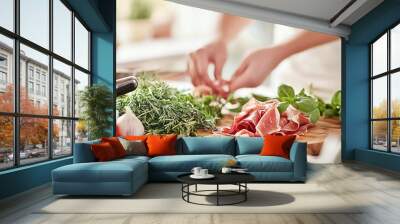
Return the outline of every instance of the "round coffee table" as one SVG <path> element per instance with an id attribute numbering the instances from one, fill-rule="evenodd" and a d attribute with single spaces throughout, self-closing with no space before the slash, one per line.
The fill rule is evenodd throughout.
<path id="1" fill-rule="evenodd" d="M 255 180 L 255 178 L 253 175 L 246 173 L 235 173 L 223 174 L 221 173 L 213 174 L 215 177 L 211 179 L 194 179 L 190 177 L 191 173 L 188 174 L 183 174 L 178 176 L 176 179 L 182 183 L 182 199 L 189 203 L 201 205 L 215 205 L 219 206 L 228 205 L 232 205 L 244 202 L 247 200 L 247 193 L 249 190 L 246 184 Z M 216 197 L 216 204 L 206 204 L 194 202 L 190 200 L 191 196 Z M 240 199 L 234 202 L 226 203 L 221 202 L 221 197 L 232 197 L 234 196 L 240 196 Z M 198 190 L 197 185 L 215 185 L 217 189 L 213 190 Z M 230 190 L 220 189 L 220 185 L 234 185 L 238 186 L 237 190 Z M 193 191 L 190 190 L 190 186 L 195 186 L 195 190 Z M 206 194 L 206 193 L 214 192 L 216 194 Z"/>

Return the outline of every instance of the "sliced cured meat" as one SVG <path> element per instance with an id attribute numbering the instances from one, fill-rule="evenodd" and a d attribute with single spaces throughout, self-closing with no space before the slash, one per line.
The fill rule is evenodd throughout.
<path id="1" fill-rule="evenodd" d="M 277 104 L 273 105 L 275 106 L 269 108 L 264 114 L 259 121 L 259 122 L 256 127 L 256 129 L 259 135 L 263 136 L 267 134 L 272 134 L 281 130 L 279 123 L 280 119 L 280 114 L 277 108 Z"/>
<path id="2" fill-rule="evenodd" d="M 308 117 L 304 114 L 292 106 L 288 106 L 287 110 L 281 114 L 277 108 L 280 102 L 275 99 L 264 102 L 259 102 L 253 99 L 244 105 L 242 110 L 239 114 L 235 116 L 233 123 L 230 127 L 223 128 L 219 133 L 227 135 L 244 136 L 263 136 L 267 134 L 278 134 L 282 135 L 297 134 L 304 134 L 308 128 L 312 126 Z"/>

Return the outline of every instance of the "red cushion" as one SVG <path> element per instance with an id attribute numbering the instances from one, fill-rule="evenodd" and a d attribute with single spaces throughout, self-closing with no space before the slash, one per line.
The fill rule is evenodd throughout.
<path id="1" fill-rule="evenodd" d="M 285 136 L 279 135 L 267 135 L 265 136 L 264 137 L 264 144 L 262 149 L 260 153 L 260 155 L 265 156 L 278 156 L 283 157 L 289 159 L 290 149 L 292 145 L 296 138 L 296 135 L 283 135 Z"/>
<path id="2" fill-rule="evenodd" d="M 124 138 L 127 140 L 135 141 L 138 140 L 142 141 L 146 141 L 147 137 L 147 135 L 144 135 L 140 136 L 125 136 Z"/>
<path id="3" fill-rule="evenodd" d="M 118 158 L 125 157 L 126 155 L 126 151 L 123 146 L 120 142 L 118 138 L 119 137 L 104 137 L 100 140 L 103 142 L 107 142 L 111 145 L 115 152 L 115 154 Z"/>
<path id="4" fill-rule="evenodd" d="M 148 135 L 146 141 L 148 149 L 148 156 L 155 157 L 153 156 L 170 155 L 175 155 L 176 153 L 176 145 L 177 135 L 173 134 L 169 134 L 171 135 Z"/>
<path id="5" fill-rule="evenodd" d="M 91 145 L 91 149 L 97 161 L 103 162 L 104 161 L 108 161 L 116 159 L 117 157 L 113 148 L 111 144 L 107 142 L 103 142 L 98 144 L 93 144 Z"/>

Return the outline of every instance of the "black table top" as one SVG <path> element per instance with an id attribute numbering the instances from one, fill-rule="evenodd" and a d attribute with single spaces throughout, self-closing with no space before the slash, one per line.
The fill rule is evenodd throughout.
<path id="1" fill-rule="evenodd" d="M 193 173 L 188 173 L 186 174 L 178 175 L 177 180 L 183 183 L 190 184 L 227 184 L 246 183 L 251 182 L 255 180 L 255 178 L 253 175 L 246 173 L 229 173 L 225 174 L 219 173 L 212 173 L 215 177 L 211 179 L 194 179 L 189 176 Z"/>

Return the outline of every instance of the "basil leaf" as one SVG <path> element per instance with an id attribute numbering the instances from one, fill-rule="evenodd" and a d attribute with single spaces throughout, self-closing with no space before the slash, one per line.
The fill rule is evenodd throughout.
<path id="1" fill-rule="evenodd" d="M 309 116 L 311 123 L 315 124 L 313 123 L 315 123 L 319 120 L 320 116 L 320 111 L 317 109 L 314 110 L 309 113 Z"/>
<path id="2" fill-rule="evenodd" d="M 261 102 L 263 102 L 267 101 L 271 99 L 270 97 L 256 94 L 252 94 L 252 97 Z"/>
<path id="3" fill-rule="evenodd" d="M 308 113 L 318 108 L 318 103 L 314 100 L 310 98 L 302 97 L 304 98 L 301 98 L 297 101 L 295 103 L 295 107 L 301 111 Z"/>
<path id="4" fill-rule="evenodd" d="M 305 90 L 303 87 L 300 92 L 299 91 L 298 96 L 308 96 L 305 94 Z"/>
<path id="5" fill-rule="evenodd" d="M 341 105 L 341 92 L 340 90 L 336 92 L 335 93 L 332 97 L 331 102 L 332 106 L 338 109 L 340 109 Z"/>
<path id="6" fill-rule="evenodd" d="M 329 118 L 330 117 L 334 117 L 336 113 L 334 109 L 328 108 L 324 111 L 324 116 Z"/>
<path id="7" fill-rule="evenodd" d="M 283 102 L 279 104 L 278 107 L 278 111 L 281 113 L 285 112 L 290 104 L 287 102 Z"/>
<path id="8" fill-rule="evenodd" d="M 278 91 L 278 97 L 281 98 L 293 98 L 295 97 L 295 93 L 293 88 L 291 86 L 284 84 L 283 84 L 279 86 Z"/>

